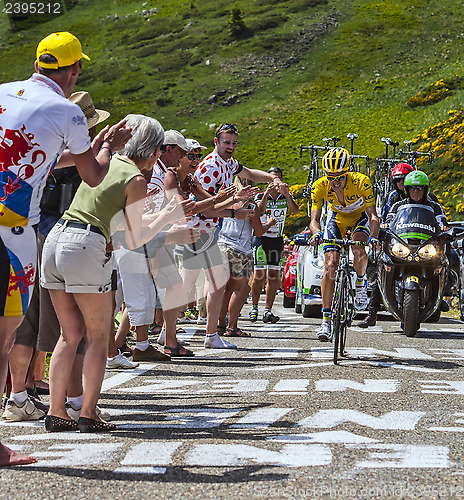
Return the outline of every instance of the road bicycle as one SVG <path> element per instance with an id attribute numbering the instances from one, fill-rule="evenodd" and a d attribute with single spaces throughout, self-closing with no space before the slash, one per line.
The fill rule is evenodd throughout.
<path id="1" fill-rule="evenodd" d="M 355 308 L 355 298 L 356 294 L 352 279 L 349 255 L 349 249 L 351 245 L 360 246 L 367 246 L 368 242 L 363 242 L 352 240 L 350 231 L 348 229 L 344 239 L 321 239 L 322 244 L 338 245 L 340 249 L 339 261 L 335 277 L 335 283 L 331 309 L 332 319 L 332 326 L 331 339 L 334 348 L 333 357 L 334 364 L 338 364 L 338 357 L 346 357 L 345 349 L 346 343 L 347 328 L 351 326 L 354 317 L 356 313 Z M 314 255 L 317 256 L 318 241 L 314 248 Z"/>

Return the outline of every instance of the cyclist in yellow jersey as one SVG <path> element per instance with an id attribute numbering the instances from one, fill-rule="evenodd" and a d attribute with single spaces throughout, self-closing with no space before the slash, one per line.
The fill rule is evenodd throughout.
<path id="1" fill-rule="evenodd" d="M 379 220 L 375 206 L 375 200 L 370 179 L 362 173 L 349 171 L 350 165 L 350 155 L 344 148 L 333 148 L 326 153 L 323 159 L 323 167 L 326 175 L 314 182 L 311 191 L 311 218 L 310 227 L 312 234 L 311 245 L 316 244 L 319 239 L 339 239 L 345 236 L 347 228 L 351 228 L 353 240 L 367 242 L 372 245 L 376 245 L 379 228 Z M 331 305 L 334 291 L 335 275 L 339 258 L 339 245 L 324 244 L 323 249 L 325 257 L 325 268 L 321 286 L 323 309 L 323 320 L 320 328 L 317 333 L 318 340 L 325 342 L 331 339 Z M 364 276 L 366 271 L 368 259 L 365 247 L 352 246 L 353 260 L 353 266 L 357 274 L 356 285 L 356 296 L 355 305 L 358 310 L 362 310 L 367 307 L 368 299 Z M 329 207 L 324 233 L 322 233 L 320 224 L 324 199 L 328 202 Z"/>

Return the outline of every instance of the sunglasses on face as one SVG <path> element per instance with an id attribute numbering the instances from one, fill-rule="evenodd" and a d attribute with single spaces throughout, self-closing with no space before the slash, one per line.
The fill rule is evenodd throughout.
<path id="1" fill-rule="evenodd" d="M 423 186 L 410 186 L 409 189 L 411 191 L 422 191 L 424 189 Z"/>
<path id="2" fill-rule="evenodd" d="M 201 160 L 202 156 L 202 154 L 189 153 L 186 155 L 188 159 L 192 161 L 193 160 Z"/>
<path id="3" fill-rule="evenodd" d="M 345 179 L 346 175 L 347 174 L 342 174 L 344 175 L 334 176 L 327 176 L 328 180 L 332 182 L 337 181 L 343 181 Z"/>
<path id="4" fill-rule="evenodd" d="M 216 132 L 216 137 L 219 137 L 220 134 L 225 131 L 229 131 L 233 133 L 238 134 L 238 130 L 237 127 L 231 124 L 224 123 Z"/>

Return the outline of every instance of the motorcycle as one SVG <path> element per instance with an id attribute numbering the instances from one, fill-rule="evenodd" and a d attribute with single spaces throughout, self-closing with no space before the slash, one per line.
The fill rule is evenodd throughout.
<path id="1" fill-rule="evenodd" d="M 385 306 L 393 316 L 401 322 L 404 333 L 409 337 L 414 337 L 423 322 L 435 315 L 439 317 L 444 289 L 448 275 L 449 265 L 446 249 L 446 244 L 464 236 L 464 227 L 454 227 L 447 231 L 442 232 L 433 212 L 428 206 L 417 204 L 408 204 L 401 206 L 388 228 L 380 231 L 379 239 L 384 247 L 379 259 L 380 289 Z"/>

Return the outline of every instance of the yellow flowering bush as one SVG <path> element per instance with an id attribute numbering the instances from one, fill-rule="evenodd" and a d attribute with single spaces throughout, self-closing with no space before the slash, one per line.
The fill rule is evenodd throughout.
<path id="1" fill-rule="evenodd" d="M 425 106 L 433 104 L 442 100 L 454 94 L 453 90 L 464 88 L 464 77 L 456 75 L 455 77 L 448 78 L 439 80 L 426 87 L 423 91 L 408 99 L 407 103 L 410 107 Z"/>
<path id="2" fill-rule="evenodd" d="M 413 139 L 413 143 L 417 146 L 419 151 L 428 152 L 432 147 L 435 159 L 433 165 L 427 165 L 423 159 L 417 161 L 418 167 L 427 173 L 431 182 L 431 190 L 437 197 L 443 206 L 448 217 L 452 217 L 464 213 L 464 205 L 462 196 L 464 192 L 464 151 L 462 147 L 464 143 L 464 109 L 459 110 L 449 110 L 447 119 L 442 122 L 428 128 Z"/>

